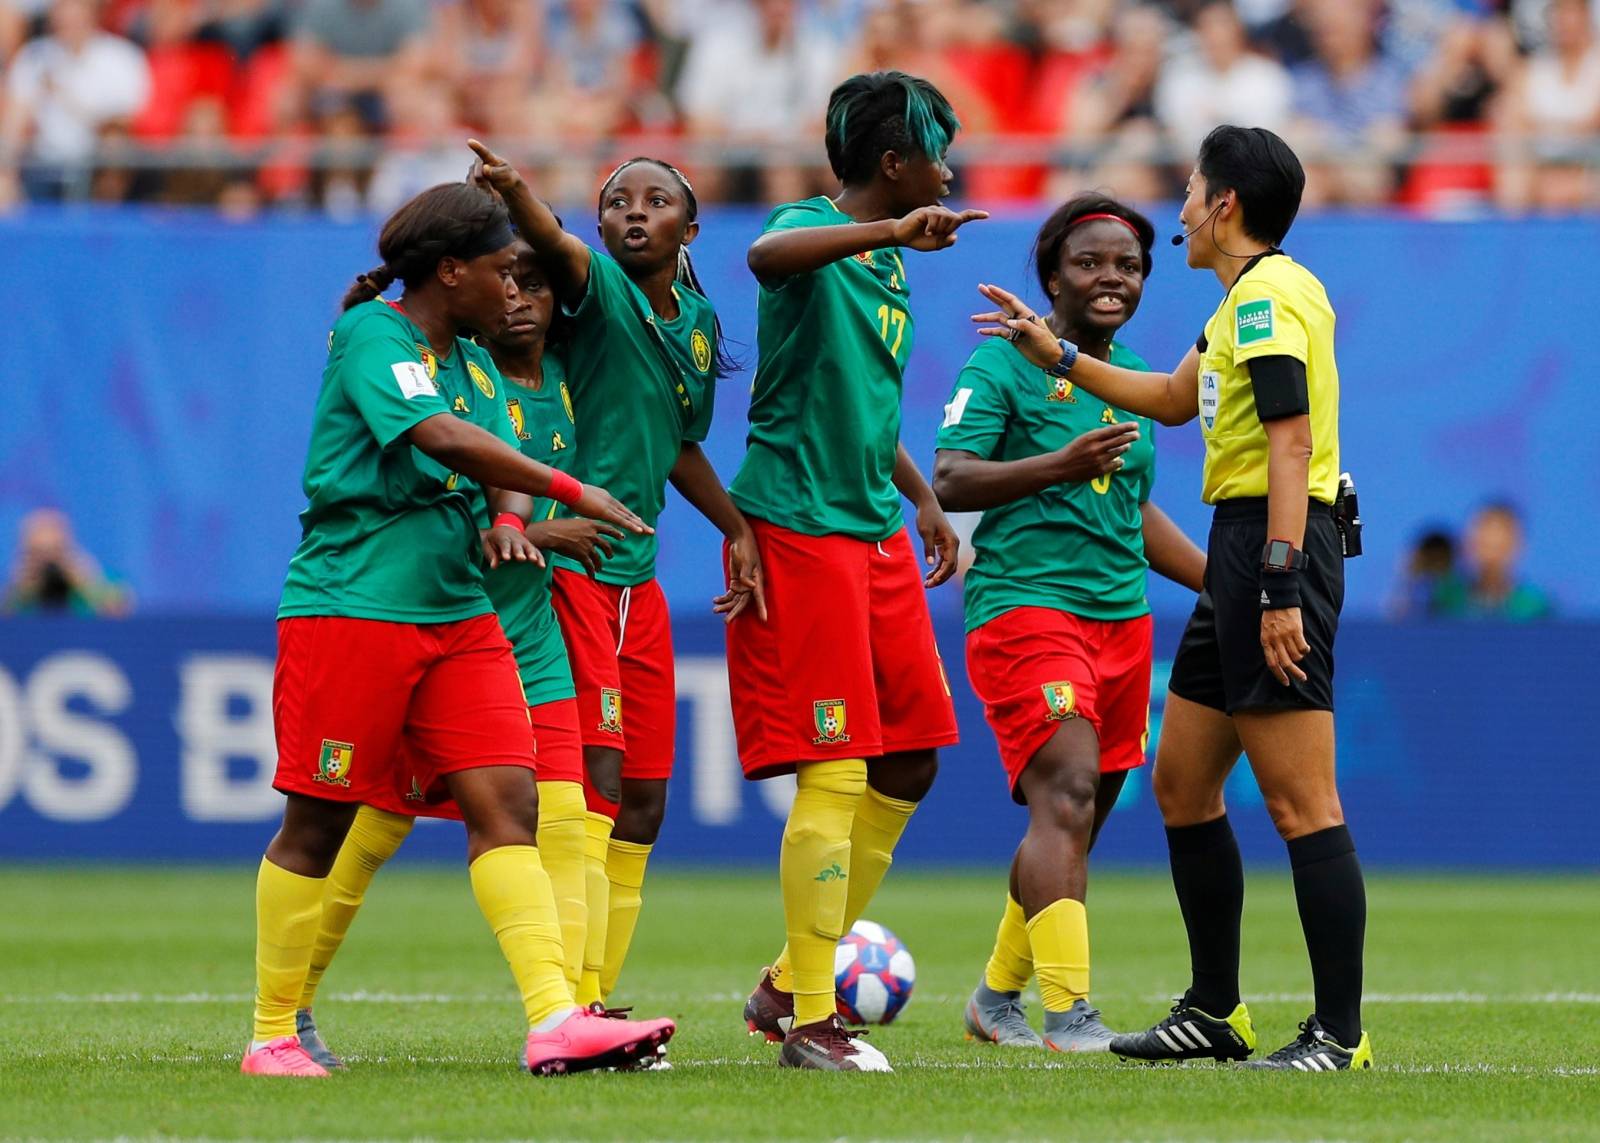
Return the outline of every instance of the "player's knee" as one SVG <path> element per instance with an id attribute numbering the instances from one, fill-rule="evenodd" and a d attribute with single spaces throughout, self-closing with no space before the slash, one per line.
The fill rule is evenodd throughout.
<path id="1" fill-rule="evenodd" d="M 1030 806 L 1034 806 L 1036 815 L 1042 815 L 1050 827 L 1086 841 L 1094 826 L 1097 783 L 1093 775 L 1074 771 L 1056 775 L 1037 800 L 1030 796 Z"/>
<path id="2" fill-rule="evenodd" d="M 620 751 L 607 748 L 586 748 L 584 752 L 585 769 L 589 784 L 601 799 L 614 805 L 622 802 L 622 756 Z"/>
<path id="3" fill-rule="evenodd" d="M 1165 822 L 1169 825 L 1193 824 L 1220 816 L 1223 811 L 1221 788 L 1198 782 L 1180 766 L 1172 764 L 1162 765 L 1159 760 L 1151 775 L 1152 790 Z"/>
<path id="4" fill-rule="evenodd" d="M 1264 795 L 1265 806 L 1281 839 L 1290 840 L 1342 824 L 1343 820 L 1342 809 L 1337 798 L 1296 796 L 1292 794 Z"/>
<path id="5" fill-rule="evenodd" d="M 908 802 L 919 802 L 927 795 L 935 781 L 939 769 L 937 751 L 931 749 L 892 754 L 876 760 L 869 766 L 869 782 L 874 789 L 885 796 Z"/>
<path id="6" fill-rule="evenodd" d="M 615 839 L 653 846 L 657 839 L 665 816 L 667 796 L 665 781 L 631 784 L 621 797 L 621 806 L 613 832 Z"/>

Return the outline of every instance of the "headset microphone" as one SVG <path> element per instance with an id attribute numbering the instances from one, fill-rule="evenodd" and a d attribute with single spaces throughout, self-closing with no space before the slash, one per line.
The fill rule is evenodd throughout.
<path id="1" fill-rule="evenodd" d="M 1228 201 L 1224 197 L 1199 224 L 1179 235 L 1173 236 L 1170 241 L 1174 247 L 1183 245 L 1187 238 L 1207 224 Z"/>

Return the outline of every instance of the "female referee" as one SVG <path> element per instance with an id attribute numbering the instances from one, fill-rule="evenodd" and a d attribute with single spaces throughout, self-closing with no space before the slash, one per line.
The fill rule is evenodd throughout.
<path id="1" fill-rule="evenodd" d="M 1206 557 L 1149 499 L 1156 459 L 1150 426 L 1040 370 L 1003 340 L 980 343 L 957 379 L 940 433 L 933 485 L 947 510 L 984 512 L 973 538 L 977 556 L 965 579 L 968 674 L 998 741 L 1013 797 L 1029 807 L 1029 827 L 1012 863 L 1011 886 L 993 954 L 965 1012 L 969 1036 L 1002 1045 L 1105 1052 L 1113 1035 L 1088 1002 L 1090 957 L 1085 897 L 1087 856 L 1131 769 L 1144 764 L 1152 658 L 1151 622 L 1145 589 L 1149 567 L 1199 593 Z M 1047 326 L 1091 356 L 1127 369 L 1148 370 L 1146 363 L 1113 338 L 1137 310 L 1152 263 L 1153 226 L 1142 214 L 1105 195 L 1089 193 L 1065 202 L 1042 225 L 1033 250 L 1038 280 L 1052 304 Z M 1043 1039 L 1029 1027 L 1020 1003 L 1020 991 L 1036 972 L 1045 1007 Z"/>
<path id="2" fill-rule="evenodd" d="M 826 149 L 843 192 L 777 207 L 747 257 L 758 282 L 758 366 L 752 390 L 747 453 L 730 491 L 755 528 L 772 608 L 765 621 L 728 626 L 729 680 L 741 766 L 750 780 L 798 771 L 798 787 L 780 849 L 780 879 L 788 944 L 745 1004 L 748 1029 L 783 1042 L 779 1065 L 828 1070 L 890 1070 L 882 1054 L 849 1034 L 836 1015 L 833 963 L 836 941 L 861 915 L 889 868 L 894 848 L 937 771 L 937 749 L 958 741 L 955 716 L 922 590 L 945 582 L 954 571 L 958 540 L 931 489 L 899 441 L 903 376 L 914 334 L 900 247 L 933 252 L 953 245 L 958 227 L 987 215 L 942 208 L 952 174 L 944 156 L 960 124 L 945 97 L 926 80 L 891 71 L 850 77 L 831 93 L 826 116 Z M 901 495 L 912 501 L 930 572 L 921 576 L 902 518 Z"/>
<path id="3" fill-rule="evenodd" d="M 479 542 L 512 559 L 536 555 L 519 529 L 496 527 L 482 541 L 465 484 L 556 498 L 582 514 L 646 533 L 649 527 L 607 493 L 523 456 L 498 393 L 504 383 L 488 354 L 459 336 L 463 327 L 496 328 L 516 295 L 514 237 L 504 207 L 478 188 L 456 183 L 425 190 L 388 219 L 377 243 L 384 265 L 356 279 L 332 334 L 303 477 L 308 503 L 280 605 L 273 715 L 279 754 L 274 786 L 288 796 L 284 819 L 258 870 L 255 1032 L 240 1069 L 251 1075 L 327 1076 L 300 1044 L 294 1029 L 331 867 L 359 806 L 414 787 L 424 800 L 453 799 L 466 822 L 471 886 L 520 987 L 528 1026 L 523 1065 L 538 1075 L 626 1064 L 664 1044 L 675 1030 L 671 1021 L 614 1022 L 576 1006 L 566 981 L 555 904 L 535 843 L 534 742 L 511 651 L 483 588 Z M 380 293 L 397 278 L 406 285 L 399 303 L 385 302 Z M 497 513 L 517 498 L 492 494 Z"/>
<path id="4" fill-rule="evenodd" d="M 654 159 L 632 159 L 620 165 L 602 184 L 597 207 L 603 254 L 568 232 L 510 165 L 474 140 L 478 178 L 500 194 L 574 322 L 567 373 L 579 432 L 596 446 L 577 449 L 573 473 L 621 491 L 652 526 L 663 508 L 668 482 L 723 533 L 728 545 L 729 590 L 713 606 L 731 623 L 750 605 L 757 616 L 765 614 L 761 563 L 751 531 L 700 447 L 711 426 L 715 381 L 729 366 L 714 308 L 700 289 L 688 248 L 699 232 L 697 200 L 689 182 L 675 167 Z M 581 720 L 589 798 L 590 918 L 580 1003 L 604 1002 L 616 986 L 640 914 L 646 865 L 663 820 L 675 746 L 675 672 L 667 601 L 655 577 L 656 542 L 653 534 L 623 538 L 598 572 L 558 555 L 553 580 L 554 603 L 570 656 Z"/>
<path id="5" fill-rule="evenodd" d="M 1204 139 L 1180 215 L 1190 266 L 1215 272 L 1225 294 L 1194 348 L 1171 374 L 1138 373 L 1100 362 L 1057 336 L 1014 295 L 993 285 L 979 289 L 999 310 L 974 316 L 984 335 L 1011 338 L 1028 359 L 1123 409 L 1173 425 L 1200 416 L 1205 447 L 1202 499 L 1216 506 L 1208 544 L 1205 586 L 1176 654 L 1153 785 L 1166 823 L 1172 873 L 1191 949 L 1192 984 L 1167 1017 L 1145 1033 L 1116 1037 L 1111 1050 L 1135 1060 L 1246 1059 L 1257 1041 L 1237 985 L 1243 869 L 1222 799 L 1223 784 L 1243 748 L 1288 853 L 1314 981 L 1315 1009 L 1293 1041 L 1250 1066 L 1317 1072 L 1371 1067 L 1372 1051 L 1360 1014 L 1366 904 L 1362 873 L 1336 790 L 1333 717 L 1333 644 L 1343 597 L 1343 549 L 1333 510 L 1339 487 L 1338 380 L 1333 348 L 1334 314 L 1321 283 L 1279 248 L 1298 210 L 1305 179 L 1299 160 L 1281 139 L 1265 129 L 1220 126 Z"/>
<path id="6" fill-rule="evenodd" d="M 541 560 L 504 560 L 493 550 L 484 585 L 513 651 L 536 740 L 536 770 L 539 805 L 537 845 L 553 891 L 561 930 L 568 984 L 576 993 L 582 968 L 588 922 L 582 748 L 569 659 L 551 601 L 549 565 Z M 477 335 L 507 383 L 501 394 L 522 453 L 566 473 L 575 450 L 574 422 L 565 379 L 564 346 L 571 322 L 560 310 L 529 245 L 517 241 L 514 277 L 518 290 L 498 330 Z M 410 785 L 359 810 L 330 873 L 311 964 L 296 1017 L 300 1045 L 324 1068 L 343 1067 L 322 1039 L 311 1010 L 321 979 L 338 951 L 376 873 L 406 841 L 417 815 L 461 818 L 453 802 L 427 804 Z M 555 519 L 556 500 L 533 501 L 525 538 L 543 552 L 566 554 L 592 572 L 597 569 L 621 533 L 606 523 L 580 518 Z M 503 522 L 519 530 L 530 505 L 514 505 L 511 518 L 491 522 L 486 499 L 474 496 L 481 527 Z M 470 390 L 456 409 L 458 416 L 480 401 Z"/>

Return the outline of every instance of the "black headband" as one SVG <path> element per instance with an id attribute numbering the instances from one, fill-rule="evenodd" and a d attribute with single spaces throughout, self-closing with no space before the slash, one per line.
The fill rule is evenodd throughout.
<path id="1" fill-rule="evenodd" d="M 449 251 L 450 255 L 465 261 L 503 249 L 516 241 L 517 236 L 506 216 L 498 212 L 484 228 L 467 238 L 456 248 Z"/>

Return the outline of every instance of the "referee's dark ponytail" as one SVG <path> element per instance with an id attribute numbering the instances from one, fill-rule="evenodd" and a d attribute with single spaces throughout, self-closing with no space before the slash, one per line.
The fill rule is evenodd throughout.
<path id="1" fill-rule="evenodd" d="M 381 228 L 377 249 L 383 265 L 358 276 L 342 299 L 343 311 L 377 298 L 397 280 L 414 287 L 434 273 L 441 258 L 450 256 L 469 258 L 511 242 L 509 220 L 503 203 L 483 190 L 468 183 L 450 183 L 425 190 L 396 210 Z"/>

